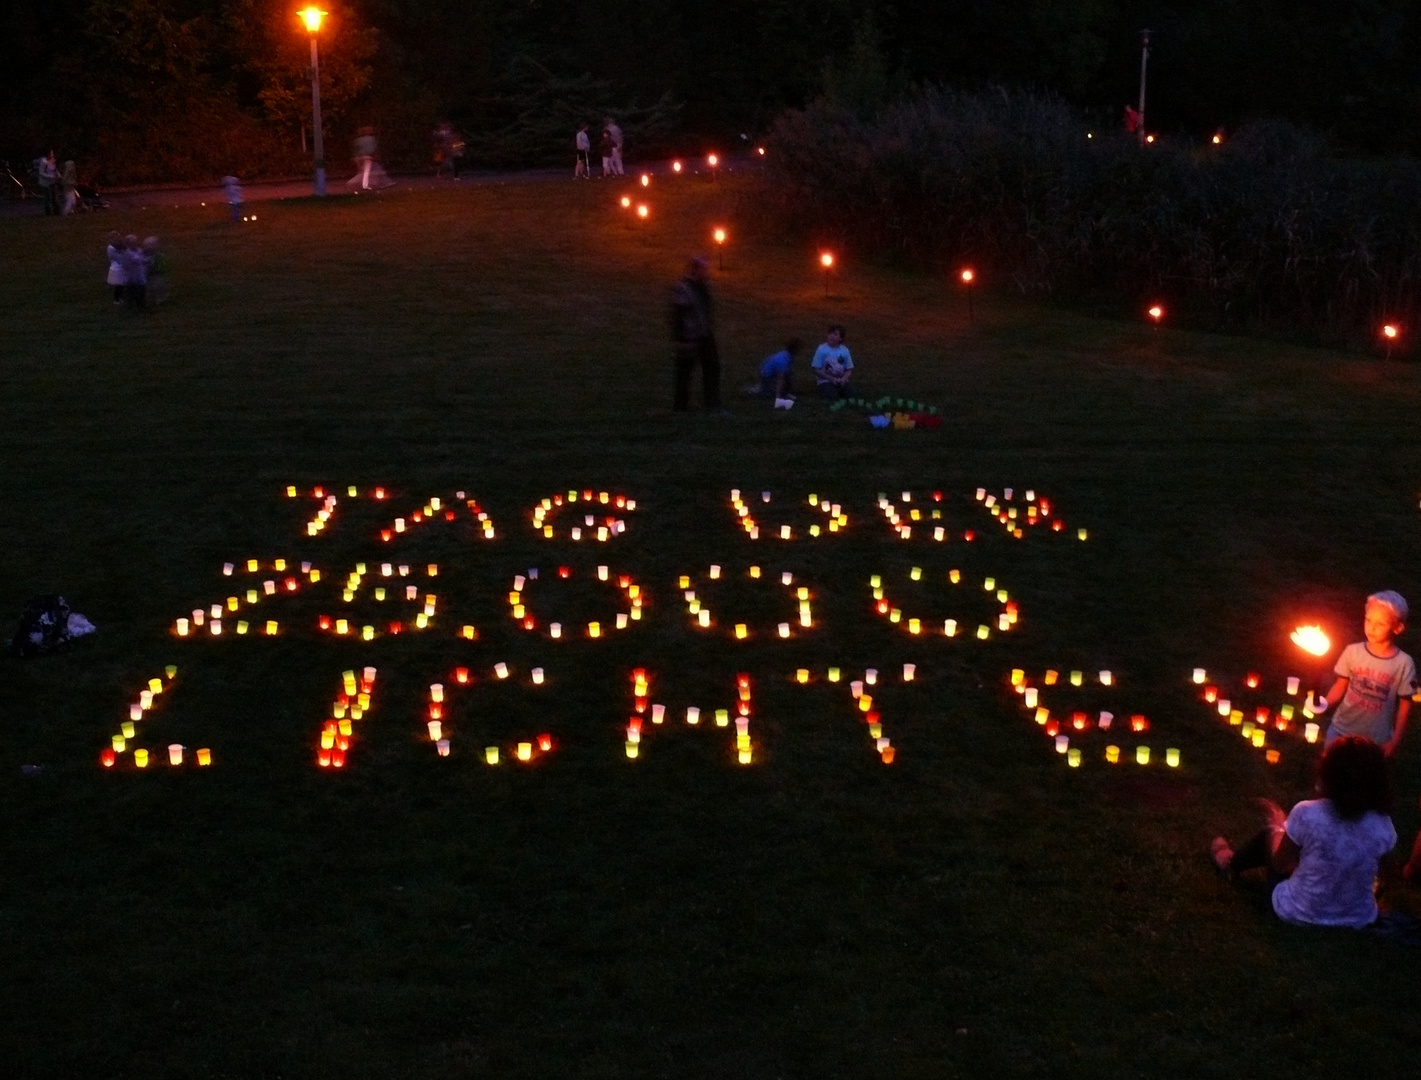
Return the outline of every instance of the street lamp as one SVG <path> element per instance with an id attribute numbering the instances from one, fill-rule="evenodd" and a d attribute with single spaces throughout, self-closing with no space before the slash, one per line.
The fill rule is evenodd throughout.
<path id="1" fill-rule="evenodd" d="M 969 312 L 969 323 L 975 321 L 973 306 L 973 287 L 976 276 L 974 270 L 969 267 L 961 270 L 959 277 L 967 296 Z"/>
<path id="2" fill-rule="evenodd" d="M 1386 359 L 1390 360 L 1393 348 L 1400 336 L 1400 329 L 1396 324 L 1388 323 L 1381 328 L 1381 335 L 1385 348 Z"/>
<path id="3" fill-rule="evenodd" d="M 325 196 L 325 168 L 320 100 L 318 43 L 317 37 L 324 17 L 327 13 L 316 7 L 310 6 L 297 13 L 309 33 L 311 52 L 311 77 L 313 108 L 314 158 L 314 195 Z"/>
<path id="4" fill-rule="evenodd" d="M 832 252 L 825 251 L 820 254 L 820 264 L 823 270 L 824 292 L 825 297 L 828 298 L 828 290 L 829 274 L 835 262 L 835 258 Z"/>
<path id="5" fill-rule="evenodd" d="M 727 238 L 727 233 L 725 229 L 721 227 L 716 227 L 713 232 L 713 240 L 717 246 L 718 256 L 718 269 L 723 272 L 723 250 L 724 244 Z"/>

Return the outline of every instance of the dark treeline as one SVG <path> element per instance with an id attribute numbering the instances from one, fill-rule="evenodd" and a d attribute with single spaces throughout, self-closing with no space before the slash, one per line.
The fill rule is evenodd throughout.
<path id="1" fill-rule="evenodd" d="M 765 131 L 780 113 L 814 99 L 832 82 L 858 31 L 879 56 L 886 93 L 926 83 L 967 88 L 1003 84 L 1054 92 L 1101 123 L 1113 123 L 1137 91 L 1140 28 L 1154 31 L 1149 114 L 1152 129 L 1199 135 L 1272 115 L 1318 131 L 1331 146 L 1371 155 L 1414 154 L 1421 143 L 1421 5 L 1409 0 L 1220 0 L 1154 4 L 1143 0 L 946 0 L 936 4 L 806 0 L 348 0 L 324 4 L 332 13 L 322 39 L 323 95 L 332 168 L 345 161 L 354 125 L 375 123 L 392 164 L 409 167 L 426 163 L 433 123 L 448 118 L 468 135 L 475 164 L 534 163 L 565 155 L 570 121 L 615 112 L 626 119 L 632 150 L 697 149 Z M 290 0 L 53 0 L 6 5 L 0 23 L 0 155 L 25 162 L 49 147 L 80 162 L 81 173 L 105 181 L 197 178 L 235 171 L 246 176 L 305 168 L 301 137 L 310 120 L 306 42 Z"/>
<path id="2" fill-rule="evenodd" d="M 1317 137 L 1282 120 L 1247 124 L 1221 143 L 1165 137 L 1146 147 L 1121 131 L 1093 132 L 1085 116 L 1058 98 L 998 89 L 970 92 L 925 88 L 875 108 L 861 96 L 874 82 L 871 70 L 850 81 L 858 99 L 824 100 L 785 114 L 772 131 L 764 181 L 744 208 L 758 223 L 860 255 L 893 258 L 942 272 L 972 265 L 980 279 L 1030 295 L 1056 296 L 1138 313 L 1150 302 L 1164 301 L 1174 319 L 1225 329 L 1268 327 L 1334 342 L 1373 340 L 1383 319 L 1414 326 L 1421 315 L 1421 162 L 1332 156 Z"/>

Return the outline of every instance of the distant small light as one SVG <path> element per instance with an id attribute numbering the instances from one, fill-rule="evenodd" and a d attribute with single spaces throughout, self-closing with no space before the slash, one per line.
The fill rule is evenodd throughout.
<path id="1" fill-rule="evenodd" d="M 651 179 L 649 174 L 643 173 L 640 177 L 640 182 L 643 187 L 649 186 Z"/>
<path id="2" fill-rule="evenodd" d="M 1151 144 L 1155 142 L 1155 137 L 1152 135 L 1146 135 L 1146 142 Z"/>
<path id="3" fill-rule="evenodd" d="M 638 205 L 636 211 L 639 218 L 646 219 L 649 214 L 649 209 L 648 205 L 643 203 Z"/>
<path id="4" fill-rule="evenodd" d="M 832 253 L 827 251 L 820 254 L 820 259 L 821 265 L 826 269 L 832 267 L 834 262 L 834 257 Z"/>
<path id="5" fill-rule="evenodd" d="M 975 279 L 975 274 L 973 270 L 969 268 L 964 268 L 960 274 L 960 280 L 965 284 L 971 284 Z"/>
<path id="6" fill-rule="evenodd" d="M 682 163 L 678 160 L 672 161 L 672 168 L 673 172 L 678 173 L 682 172 Z"/>
<path id="7" fill-rule="evenodd" d="M 627 196 L 623 196 L 620 201 L 621 206 L 625 209 L 626 208 L 630 208 L 631 204 L 631 199 Z"/>
<path id="8" fill-rule="evenodd" d="M 1087 133 L 1087 138 L 1092 140 L 1094 136 L 1092 131 Z"/>
<path id="9" fill-rule="evenodd" d="M 1212 143 L 1215 145 L 1219 145 L 1223 143 L 1223 139 L 1221 134 L 1215 133 L 1212 138 Z"/>
<path id="10" fill-rule="evenodd" d="M 1164 314 L 1164 310 L 1161 305 L 1155 304 L 1149 308 L 1147 314 L 1157 323 L 1161 320 Z"/>
<path id="11" fill-rule="evenodd" d="M 1389 340 L 1395 340 L 1399 335 L 1399 328 L 1393 324 L 1385 324 L 1382 328 L 1382 334 Z"/>
<path id="12" fill-rule="evenodd" d="M 766 151 L 764 147 L 757 147 L 756 151 L 758 155 L 763 156 L 765 155 Z"/>
<path id="13" fill-rule="evenodd" d="M 713 168 L 718 167 L 718 156 L 715 154 L 709 154 L 707 160 L 709 165 Z"/>

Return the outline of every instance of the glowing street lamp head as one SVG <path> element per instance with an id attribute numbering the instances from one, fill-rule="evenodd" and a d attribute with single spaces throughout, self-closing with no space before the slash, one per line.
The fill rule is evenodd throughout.
<path id="1" fill-rule="evenodd" d="M 707 161 L 710 167 L 714 168 L 718 166 L 718 155 L 713 153 L 708 156 Z"/>
<path id="2" fill-rule="evenodd" d="M 1155 135 L 1147 135 L 1145 139 L 1146 143 L 1153 144 L 1155 141 Z"/>
<path id="3" fill-rule="evenodd" d="M 682 163 L 678 160 L 674 160 L 671 165 L 673 172 L 679 174 L 682 170 Z"/>
<path id="4" fill-rule="evenodd" d="M 1154 304 L 1146 312 L 1152 320 L 1157 324 L 1162 320 L 1164 313 L 1164 308 L 1158 304 Z"/>
<path id="5" fill-rule="evenodd" d="M 1320 657 L 1325 655 L 1330 651 L 1331 645 L 1329 637 L 1319 625 L 1304 625 L 1296 628 L 1290 635 L 1292 642 L 1300 648 L 1312 655 Z"/>
<path id="6" fill-rule="evenodd" d="M 649 216 L 649 208 L 647 204 L 643 203 L 637 206 L 636 211 L 638 217 L 644 220 Z"/>
<path id="7" fill-rule="evenodd" d="M 649 186 L 651 179 L 649 174 L 643 173 L 640 177 L 640 182 L 643 187 Z"/>
<path id="8" fill-rule="evenodd" d="M 975 272 L 970 268 L 964 268 L 960 273 L 960 279 L 964 285 L 970 285 L 975 279 Z"/>
<path id="9" fill-rule="evenodd" d="M 309 33 L 314 34 L 319 32 L 326 12 L 314 6 L 310 6 L 298 12 L 298 16 L 300 17 Z"/>
<path id="10" fill-rule="evenodd" d="M 1382 328 L 1382 335 L 1389 341 L 1394 341 L 1399 337 L 1400 329 L 1394 324 L 1387 323 Z"/>
<path id="11" fill-rule="evenodd" d="M 1219 133 L 1215 133 L 1212 137 L 1212 143 L 1215 145 L 1220 145 L 1223 141 L 1223 136 Z"/>
<path id="12" fill-rule="evenodd" d="M 632 200 L 627 196 L 623 196 L 620 201 L 620 205 L 625 209 L 630 208 Z"/>
<path id="13" fill-rule="evenodd" d="M 766 153 L 765 147 L 761 146 L 756 148 L 756 153 L 760 156 L 764 156 Z"/>
<path id="14" fill-rule="evenodd" d="M 834 256 L 831 252 L 825 251 L 820 254 L 820 262 L 822 267 L 827 270 L 833 266 L 834 262 Z"/>
<path id="15" fill-rule="evenodd" d="M 725 228 L 716 228 L 713 233 L 713 239 L 718 244 L 722 244 L 726 241 L 727 234 Z"/>

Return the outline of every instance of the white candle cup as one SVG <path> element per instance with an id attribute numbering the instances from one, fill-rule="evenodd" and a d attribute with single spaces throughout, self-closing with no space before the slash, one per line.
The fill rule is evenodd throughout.
<path id="1" fill-rule="evenodd" d="M 916 665 L 911 663 L 903 663 L 903 681 L 913 681 L 915 677 Z"/>
<path id="2" fill-rule="evenodd" d="M 1288 695 L 1293 696 L 1298 694 L 1300 687 L 1300 679 L 1297 677 L 1288 677 L 1286 687 Z"/>
<path id="3" fill-rule="evenodd" d="M 686 713 L 686 720 L 688 724 L 693 725 L 698 724 L 700 717 L 700 708 L 692 706 L 687 708 Z"/>

